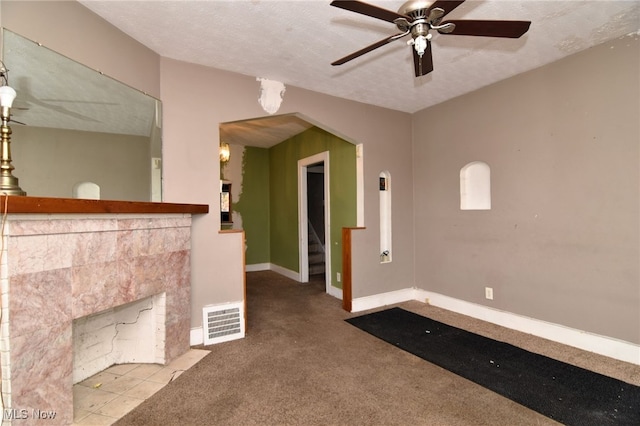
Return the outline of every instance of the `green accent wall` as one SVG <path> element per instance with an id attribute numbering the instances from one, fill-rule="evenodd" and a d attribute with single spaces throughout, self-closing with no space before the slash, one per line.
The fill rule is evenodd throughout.
<path id="1" fill-rule="evenodd" d="M 331 244 L 331 285 L 340 288 L 342 283 L 336 283 L 336 272 L 342 272 L 342 249 L 341 232 L 342 228 L 356 226 L 356 146 L 320 128 L 314 127 L 269 149 L 270 241 L 271 263 L 299 273 L 298 198 L 298 160 L 329 150 L 330 196 L 330 241 L 325 244 Z"/>
<path id="2" fill-rule="evenodd" d="M 331 244 L 331 285 L 342 288 L 336 279 L 336 272 L 342 272 L 342 249 L 341 228 L 356 226 L 356 146 L 320 128 L 314 127 L 269 149 L 245 146 L 242 161 L 242 182 L 233 181 L 232 185 L 241 185 L 241 192 L 231 208 L 242 218 L 237 226 L 245 230 L 246 246 L 246 265 L 270 263 L 299 273 L 298 200 L 298 160 L 329 150 L 330 196 L 330 241 L 325 244 Z"/>
<path id="3" fill-rule="evenodd" d="M 241 194 L 232 206 L 233 210 L 241 215 L 242 221 L 242 227 L 245 232 L 246 244 L 246 265 L 270 263 L 270 225 L 269 221 L 270 211 L 269 183 L 270 179 L 269 160 L 269 153 L 268 149 L 247 146 L 244 150 L 242 165 L 242 171 Z"/>

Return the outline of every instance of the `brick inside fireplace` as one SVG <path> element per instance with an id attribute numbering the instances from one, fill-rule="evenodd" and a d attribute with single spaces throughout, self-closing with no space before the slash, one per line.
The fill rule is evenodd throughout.
<path id="1" fill-rule="evenodd" d="M 73 320 L 72 330 L 73 352 L 73 384 L 78 383 L 95 374 L 115 364 L 140 363 L 148 363 L 165 364 L 165 331 L 164 327 L 165 317 L 165 292 L 164 293 L 116 307 L 94 314 Z"/>

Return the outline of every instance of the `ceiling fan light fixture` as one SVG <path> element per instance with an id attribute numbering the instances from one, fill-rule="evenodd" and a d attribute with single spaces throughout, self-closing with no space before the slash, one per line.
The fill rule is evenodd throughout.
<path id="1" fill-rule="evenodd" d="M 408 41 L 407 44 L 412 45 L 419 56 L 422 57 L 427 47 L 428 42 L 432 37 L 430 33 L 425 36 L 421 35 L 416 36 L 414 39 Z"/>
<path id="2" fill-rule="evenodd" d="M 378 19 L 395 24 L 401 33 L 386 38 L 333 62 L 332 65 L 341 65 L 409 34 L 412 38 L 407 43 L 412 49 L 414 68 L 416 77 L 422 76 L 433 71 L 433 65 L 430 41 L 432 37 L 429 31 L 434 30 L 441 34 L 488 37 L 519 38 L 527 32 L 531 23 L 530 21 L 480 20 L 448 20 L 443 22 L 444 17 L 465 2 L 465 0 L 408 0 L 395 12 L 357 0 L 332 0 L 331 5 L 346 10 Z"/>

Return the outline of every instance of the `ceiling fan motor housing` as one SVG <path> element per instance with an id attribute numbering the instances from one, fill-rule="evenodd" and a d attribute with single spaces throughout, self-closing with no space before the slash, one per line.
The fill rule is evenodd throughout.
<path id="1" fill-rule="evenodd" d="M 417 23 L 411 27 L 411 35 L 414 39 L 419 36 L 427 37 L 429 33 L 430 28 L 429 24 L 425 23 Z"/>
<path id="2" fill-rule="evenodd" d="M 412 21 L 408 22 L 403 19 L 396 20 L 396 25 L 401 31 L 405 31 L 409 30 L 414 41 L 418 36 L 427 37 L 432 27 L 438 22 L 432 22 L 432 20 L 438 21 L 441 16 L 432 16 L 433 14 L 428 13 L 433 2 L 422 0 L 410 0 L 402 5 L 399 9 L 398 13 L 412 18 Z"/>
<path id="3" fill-rule="evenodd" d="M 427 12 L 433 2 L 431 2 L 424 0 L 411 0 L 406 2 L 399 8 L 398 12 L 399 14 L 409 16 L 415 20 L 418 19 L 425 19 L 427 16 Z"/>

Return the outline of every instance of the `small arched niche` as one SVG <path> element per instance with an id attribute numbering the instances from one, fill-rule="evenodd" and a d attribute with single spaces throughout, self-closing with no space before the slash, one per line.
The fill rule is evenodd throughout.
<path id="1" fill-rule="evenodd" d="M 491 193 L 490 168 L 488 164 L 480 161 L 475 161 L 469 163 L 462 168 L 460 172 L 460 210 L 491 210 Z"/>
<path id="2" fill-rule="evenodd" d="M 72 195 L 73 193 L 73 198 L 82 199 L 100 200 L 100 186 L 93 182 L 78 182 L 73 188 Z"/>

